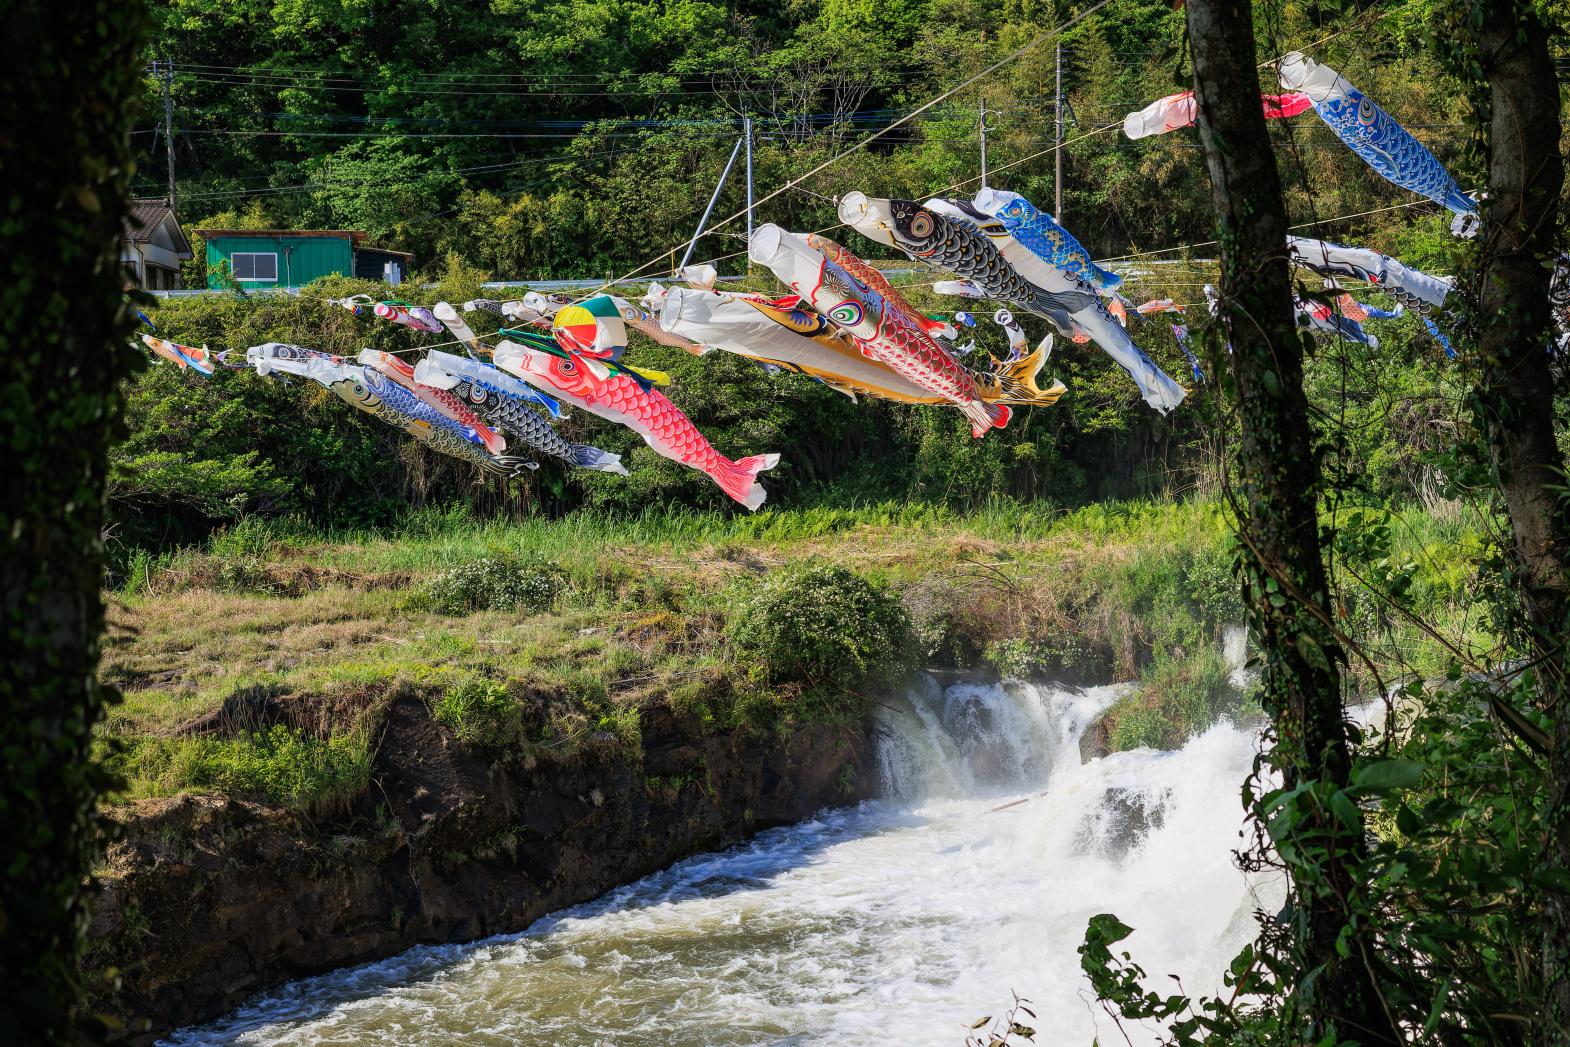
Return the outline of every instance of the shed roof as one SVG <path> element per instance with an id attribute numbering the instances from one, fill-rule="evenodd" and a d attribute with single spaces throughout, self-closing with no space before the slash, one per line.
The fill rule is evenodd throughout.
<path id="1" fill-rule="evenodd" d="M 195 229 L 196 234 L 208 239 L 219 237 L 251 237 L 281 239 L 327 238 L 336 239 L 349 239 L 355 246 L 359 246 L 366 238 L 368 234 L 358 230 L 295 230 L 273 229 Z"/>

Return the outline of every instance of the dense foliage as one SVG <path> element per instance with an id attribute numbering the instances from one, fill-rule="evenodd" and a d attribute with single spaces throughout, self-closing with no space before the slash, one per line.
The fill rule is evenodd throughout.
<path id="1" fill-rule="evenodd" d="M 829 697 L 833 705 L 861 709 L 868 690 L 891 684 L 913 666 L 914 643 L 909 617 L 897 599 L 879 586 L 838 565 L 810 562 L 774 570 L 734 607 L 727 633 L 742 659 L 764 684 L 796 683 Z"/>
<path id="2" fill-rule="evenodd" d="M 746 116 L 755 119 L 755 178 L 760 196 L 906 113 L 1089 4 L 823 0 L 786 4 L 611 0 L 438 0 L 416 5 L 235 5 L 224 0 L 162 0 L 145 86 L 148 102 L 136 142 L 161 160 L 162 78 L 150 61 L 171 62 L 181 206 L 187 225 L 361 228 L 386 245 L 414 250 L 426 271 L 452 250 L 501 279 L 610 275 L 656 259 L 661 269 L 688 238 Z M 1064 36 L 1067 153 L 1064 209 L 1077 235 L 1101 256 L 1212 240 L 1202 170 L 1191 135 L 1132 142 L 1096 131 L 1182 84 L 1182 14 L 1163 0 L 1127 0 L 1104 10 Z M 835 223 L 831 197 L 848 187 L 871 186 L 888 196 L 930 193 L 977 174 L 979 105 L 986 104 L 993 182 L 1043 200 L 1052 196 L 1054 50 L 1040 47 L 813 178 L 767 204 L 764 218 L 807 229 Z M 1339 69 L 1436 144 L 1441 158 L 1456 166 L 1465 140 L 1432 57 L 1410 44 L 1428 9 L 1415 3 L 1377 21 L 1350 11 L 1363 24 L 1328 45 Z M 1312 120 L 1272 128 L 1311 168 L 1288 183 L 1295 207 L 1313 203 L 1317 218 L 1372 210 L 1389 203 L 1386 186 Z M 1326 35 L 1321 5 L 1293 3 L 1284 10 L 1282 40 L 1298 46 Z M 704 239 L 698 257 L 732 254 L 745 245 L 723 233 Z M 715 217 L 733 215 L 746 201 L 737 177 L 720 198 Z M 148 164 L 139 188 L 161 194 L 161 166 Z"/>

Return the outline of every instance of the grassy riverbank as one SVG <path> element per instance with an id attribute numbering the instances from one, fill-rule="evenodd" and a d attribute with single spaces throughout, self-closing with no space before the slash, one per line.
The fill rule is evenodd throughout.
<path id="1" fill-rule="evenodd" d="M 931 667 L 993 667 L 1006 675 L 1145 682 L 1111 717 L 1113 746 L 1169 745 L 1245 703 L 1229 686 L 1218 652 L 1221 628 L 1242 617 L 1224 515 L 1210 502 L 1097 505 L 1069 513 L 1009 504 L 963 515 L 919 505 L 765 512 L 745 517 L 682 511 L 618 519 L 582 514 L 556 521 L 482 522 L 463 516 L 419 512 L 384 530 L 331 533 L 255 518 L 214 536 L 204 547 L 133 560 L 113 603 L 103 675 L 125 693 L 103 732 L 132 799 L 190 791 L 230 793 L 327 814 L 366 789 L 379 712 L 393 696 L 416 693 L 460 740 L 500 757 L 528 760 L 564 754 L 591 737 L 637 745 L 639 708 L 661 702 L 720 726 L 770 727 L 859 714 L 860 702 L 824 699 L 825 688 L 759 664 L 789 654 L 738 650 L 733 619 L 762 579 L 808 561 L 839 565 L 896 597 L 915 645 L 911 660 Z M 1361 543 L 1341 565 L 1368 583 L 1415 592 L 1439 635 L 1458 644 L 1482 636 L 1483 624 L 1468 617 L 1470 562 L 1484 547 L 1467 521 L 1412 511 L 1352 520 Z M 1416 625 L 1384 613 L 1376 590 L 1355 586 L 1340 615 L 1385 675 L 1439 666 L 1440 643 Z"/>

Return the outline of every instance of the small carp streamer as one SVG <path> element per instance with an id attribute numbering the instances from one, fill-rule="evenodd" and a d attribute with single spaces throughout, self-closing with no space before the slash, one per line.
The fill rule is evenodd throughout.
<path id="1" fill-rule="evenodd" d="M 489 421 L 513 435 L 540 453 L 557 458 L 574 467 L 627 475 L 619 456 L 592 446 L 572 443 L 558 434 L 547 419 L 526 405 L 544 400 L 559 413 L 559 405 L 527 384 L 496 367 L 433 350 L 414 369 L 414 379 L 422 385 L 461 398 Z"/>
<path id="2" fill-rule="evenodd" d="M 1367 249 L 1343 246 L 1320 240 L 1288 236 L 1288 246 L 1293 262 L 1326 276 L 1350 278 L 1379 287 L 1408 306 L 1422 309 L 1442 307 L 1453 286 L 1453 279 L 1431 276 L 1405 265 L 1398 260 Z"/>
<path id="3" fill-rule="evenodd" d="M 1036 208 L 1025 198 L 1016 193 L 993 189 L 982 189 L 972 201 L 977 210 L 998 220 L 1015 240 L 1046 265 L 1062 270 L 1071 278 L 1105 292 L 1114 290 L 1123 282 L 1121 277 L 1096 265 L 1083 245 L 1049 214 Z M 1035 280 L 1028 271 L 1026 277 Z"/>
<path id="4" fill-rule="evenodd" d="M 140 339 L 157 357 L 176 364 L 181 370 L 190 369 L 204 375 L 211 376 L 214 372 L 211 355 L 205 346 L 198 348 L 143 334 Z"/>
<path id="5" fill-rule="evenodd" d="M 1133 140 L 1164 134 L 1193 125 L 1197 120 L 1197 102 L 1192 91 L 1185 91 L 1158 99 L 1139 111 L 1130 113 L 1124 118 L 1123 130 L 1126 137 Z M 1285 94 L 1262 94 L 1261 98 L 1265 119 L 1284 119 L 1297 116 L 1311 107 L 1313 100 L 1306 94 L 1294 92 Z"/>
<path id="6" fill-rule="evenodd" d="M 379 350 L 365 349 L 358 356 L 359 363 L 374 370 L 402 386 L 430 407 L 471 432 L 493 454 L 500 454 L 506 447 L 505 439 L 484 423 L 471 407 L 460 398 L 447 391 L 422 385 L 416 379 L 416 368 L 395 356 Z"/>
<path id="7" fill-rule="evenodd" d="M 1189 332 L 1186 324 L 1170 324 L 1173 335 L 1180 349 L 1189 363 L 1194 380 L 1201 383 L 1206 380 L 1197 357 L 1193 352 L 1189 343 Z"/>

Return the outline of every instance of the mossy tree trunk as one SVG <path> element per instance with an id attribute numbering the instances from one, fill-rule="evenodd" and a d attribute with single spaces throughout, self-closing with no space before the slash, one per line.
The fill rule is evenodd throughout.
<path id="1" fill-rule="evenodd" d="M 1477 315 L 1473 338 L 1476 373 L 1472 404 L 1512 526 L 1515 559 L 1541 704 L 1555 721 L 1546 822 L 1545 865 L 1570 870 L 1570 711 L 1567 707 L 1565 642 L 1570 635 L 1570 501 L 1564 496 L 1565 464 L 1554 435 L 1554 377 L 1547 348 L 1552 339 L 1549 285 L 1554 260 L 1565 163 L 1560 153 L 1560 95 L 1546 29 L 1529 6 L 1514 0 L 1486 0 L 1472 9 L 1482 74 L 1487 83 L 1489 192 L 1484 205 L 1479 268 L 1475 284 Z M 1548 888 L 1544 910 L 1544 966 L 1546 1003 L 1541 1043 L 1570 1044 L 1570 894 Z"/>
<path id="2" fill-rule="evenodd" d="M 0 1042 L 22 1044 L 73 1043 L 86 1029 L 78 968 L 85 922 L 82 896 L 101 831 L 95 813 L 107 776 L 91 757 L 91 733 L 106 703 L 96 676 L 104 614 L 101 598 L 107 450 L 120 425 L 121 383 L 133 360 L 118 251 L 131 166 L 130 126 L 141 91 L 138 57 L 146 14 L 139 0 L 94 0 L 59 5 L 23 0 L 5 7 L 9 67 L 0 101 L 0 228 L 6 248 L 0 263 L 0 424 L 7 477 L 0 495 L 0 598 L 5 656 L 0 659 L 0 962 Z"/>
<path id="3" fill-rule="evenodd" d="M 1330 599 L 1317 513 L 1322 481 L 1303 383 L 1303 340 L 1295 325 L 1286 242 L 1288 225 L 1276 162 L 1261 109 L 1254 27 L 1248 0 L 1189 0 L 1186 7 L 1201 136 L 1218 216 L 1221 265 L 1221 324 L 1231 346 L 1231 370 L 1240 427 L 1240 523 L 1251 625 L 1264 653 L 1263 699 L 1276 733 L 1270 757 L 1287 786 L 1325 794 L 1346 787 L 1351 771 L 1340 688 L 1341 651 L 1331 628 Z M 1297 1007 L 1313 1041 L 1330 1031 L 1365 1044 L 1396 1040 L 1367 969 L 1371 943 L 1351 934 L 1351 957 L 1337 950 L 1353 921 L 1347 902 L 1353 895 L 1363 830 L 1328 815 L 1328 804 L 1308 800 L 1276 816 L 1292 818 L 1293 857 L 1282 856 L 1292 878 L 1291 966 L 1313 977 L 1297 988 Z"/>

